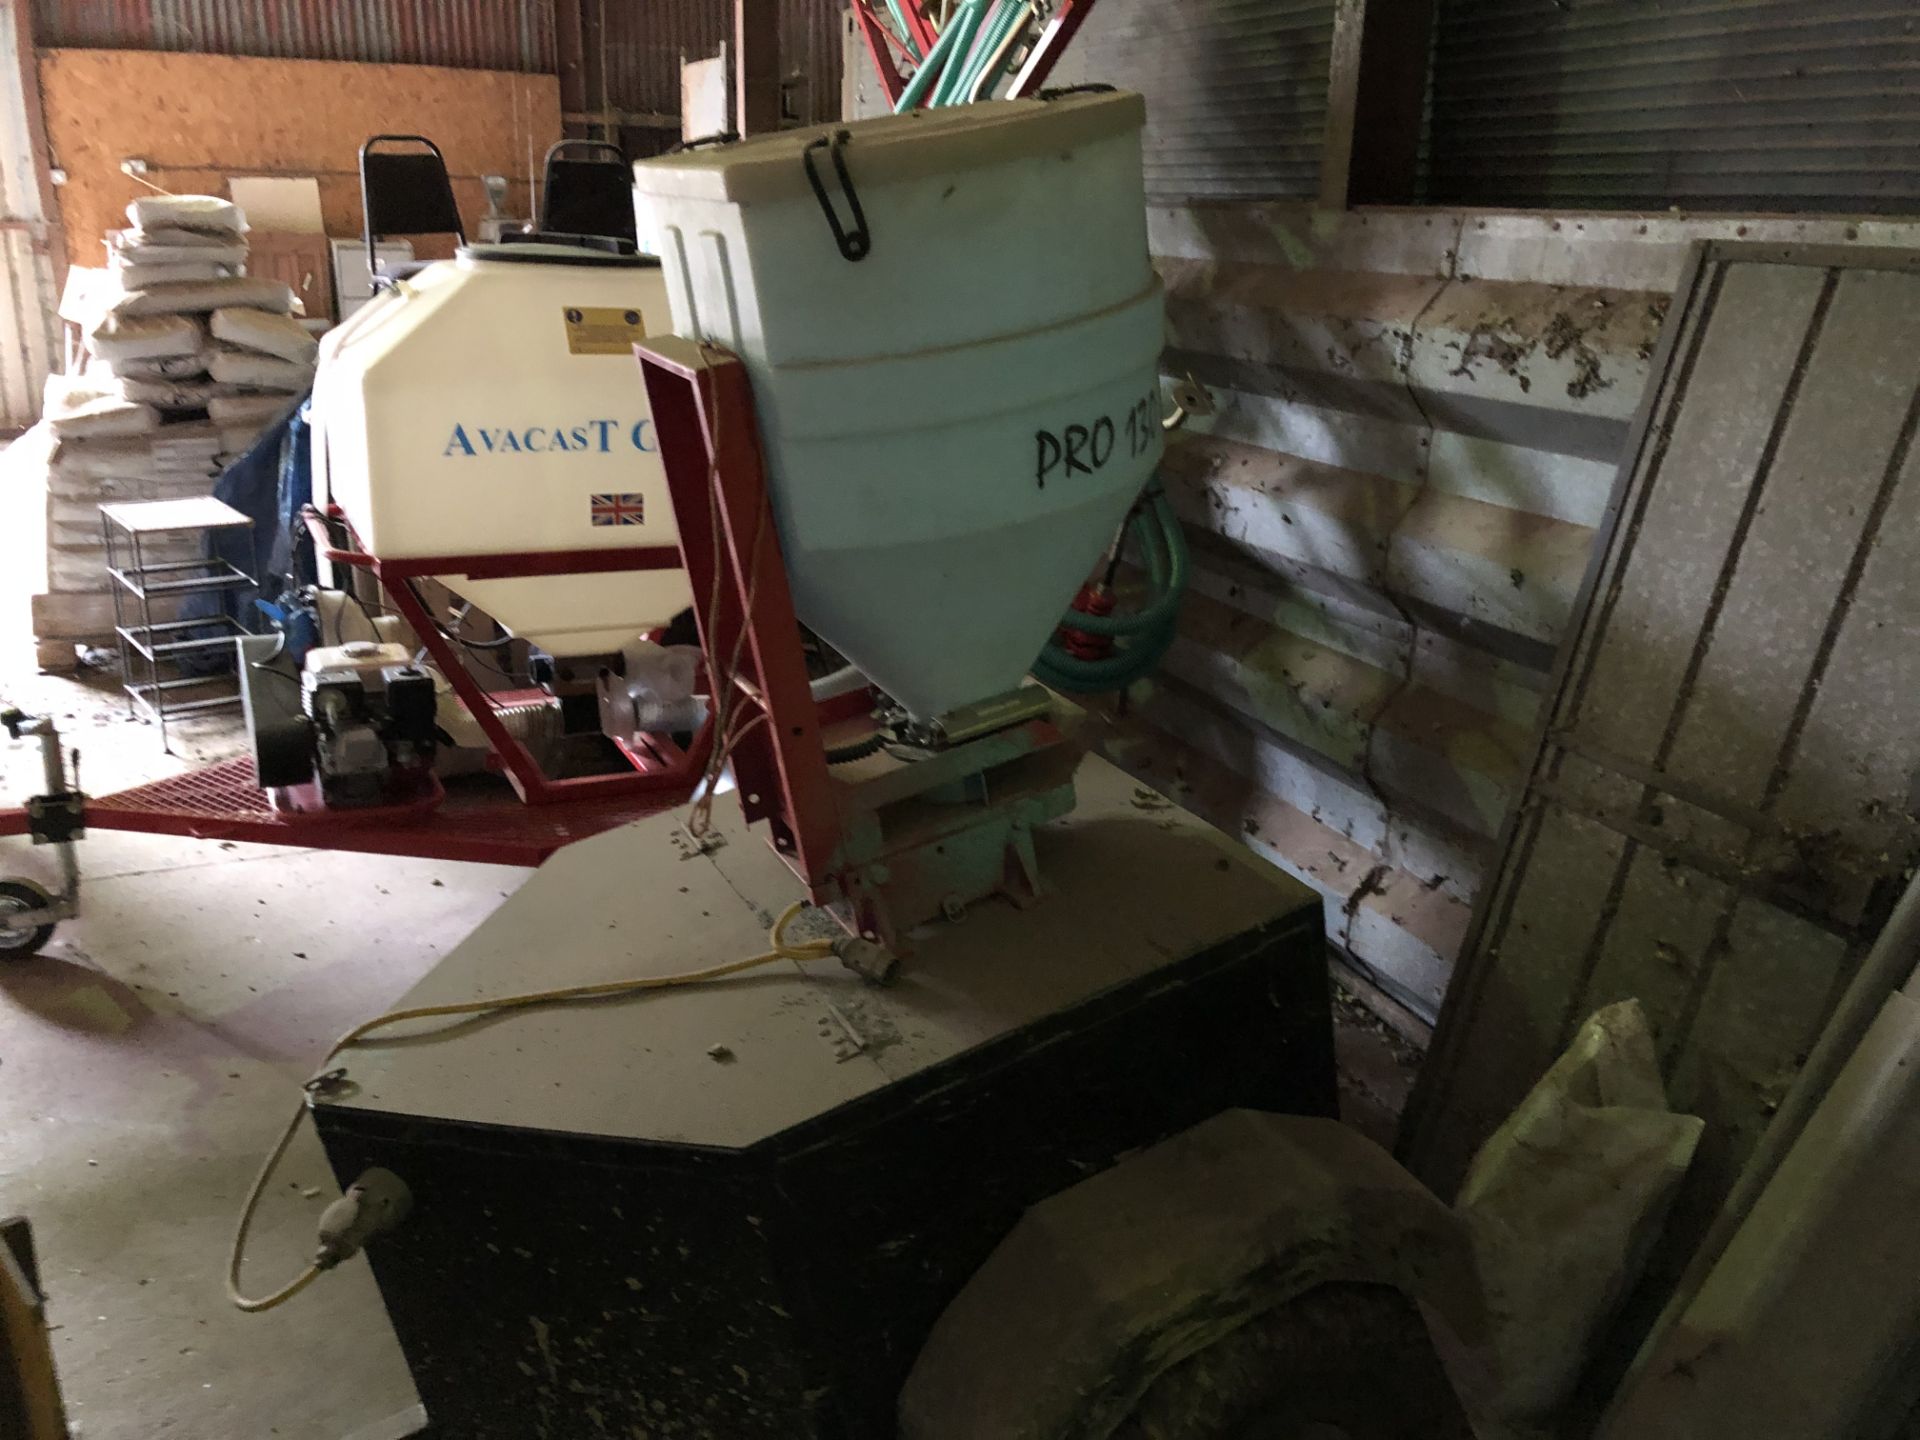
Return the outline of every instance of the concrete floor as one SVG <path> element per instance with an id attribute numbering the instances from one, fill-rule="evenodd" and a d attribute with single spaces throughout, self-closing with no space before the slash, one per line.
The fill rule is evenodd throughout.
<path id="1" fill-rule="evenodd" d="M 233 1221 L 246 1187 L 329 1040 L 354 1022 L 386 1007 L 523 880 L 523 870 L 100 833 L 83 842 L 84 910 L 36 961 L 0 964 L 0 1213 L 24 1213 L 34 1222 L 54 1323 L 56 1356 L 71 1418 L 85 1440 L 193 1440 L 264 1435 L 296 1440 L 376 1439 L 383 1425 L 416 1398 L 364 1259 L 351 1262 L 278 1311 L 250 1317 L 228 1307 L 221 1289 Z M 0 563 L 0 702 L 55 714 L 83 753 L 86 787 L 96 794 L 237 752 L 232 721 L 184 725 L 168 758 L 151 727 L 128 720 L 109 676 L 37 676 L 26 636 L 23 566 Z M 290 1278 L 307 1258 L 318 1213 L 337 1194 L 316 1142 L 304 1131 L 284 1163 L 251 1238 L 246 1285 L 258 1294 Z M 1412 1054 L 1356 1006 L 1342 1006 L 1338 1037 L 1348 1118 L 1375 1135 L 1389 1134 L 1412 1072 Z M 0 741 L 0 800 L 14 801 L 38 787 L 35 753 Z M 15 547 L 31 522 L 0 466 L 0 533 Z M 0 874 L 41 873 L 45 857 L 18 840 L 0 840 Z"/>
<path id="2" fill-rule="evenodd" d="M 35 961 L 0 963 L 0 1214 L 26 1214 L 35 1228 L 68 1413 L 83 1440 L 343 1439 L 413 1406 L 415 1395 L 364 1259 L 350 1262 L 280 1310 L 252 1317 L 231 1309 L 221 1287 L 238 1203 L 328 1042 L 355 1021 L 385 1008 L 522 881 L 526 871 L 98 832 L 83 842 L 84 910 Z M 189 721 L 175 733 L 175 758 L 162 754 L 154 728 L 128 719 L 111 676 L 35 674 L 25 612 L 36 578 L 22 551 L 35 531 L 34 495 L 0 464 L 0 703 L 59 716 L 70 743 L 82 749 L 85 788 L 98 794 L 239 752 L 234 720 Z M 317 1214 L 338 1193 L 310 1131 L 289 1152 L 250 1239 L 247 1286 L 260 1294 L 294 1275 L 310 1253 Z M 0 739 L 0 804 L 39 789 L 37 751 Z M 52 879 L 45 852 L 0 839 L 0 874 Z"/>
<path id="3" fill-rule="evenodd" d="M 326 1043 L 355 1020 L 385 1007 L 519 882 L 521 872 L 243 847 L 221 850 L 131 836 L 88 840 L 86 910 L 40 959 L 0 972 L 0 1134 L 0 1207 L 33 1219 L 57 1322 L 56 1354 L 72 1415 L 88 1440 L 263 1435 L 336 1440 L 411 1404 L 413 1392 L 363 1260 L 351 1263 L 281 1310 L 256 1317 L 227 1308 L 220 1287 L 236 1205 Z M 311 1247 L 315 1218 L 336 1193 L 316 1144 L 304 1135 L 286 1160 L 250 1245 L 249 1288 L 263 1293 L 297 1271 Z"/>
<path id="4" fill-rule="evenodd" d="M 84 842 L 85 909 L 37 960 L 0 965 L 0 1207 L 33 1220 L 56 1325 L 55 1352 L 71 1416 L 85 1440 L 282 1436 L 294 1440 L 340 1440 L 413 1405 L 412 1386 L 363 1259 L 349 1263 L 281 1310 L 253 1317 L 232 1310 L 221 1295 L 226 1253 L 238 1202 L 327 1042 L 356 1020 L 385 1007 L 525 878 L 515 870 L 99 833 Z M 262 1293 L 296 1272 L 310 1250 L 316 1215 L 337 1194 L 316 1143 L 304 1132 L 284 1163 L 249 1246 L 248 1287 Z M 102 718 L 91 694 L 77 686 L 71 706 L 99 789 L 139 769 L 167 770 L 151 728 Z M 0 874 L 29 870 L 42 858 L 0 841 Z M 20 765 L 0 768 L 6 794 L 22 793 Z"/>

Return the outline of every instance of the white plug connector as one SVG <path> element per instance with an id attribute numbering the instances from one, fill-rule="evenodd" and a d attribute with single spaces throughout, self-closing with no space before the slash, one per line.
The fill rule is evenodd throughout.
<path id="1" fill-rule="evenodd" d="M 886 985 L 893 980 L 899 965 L 898 958 L 883 946 L 863 938 L 852 936 L 839 936 L 832 941 L 831 950 L 846 967 L 874 985 Z"/>
<path id="2" fill-rule="evenodd" d="M 359 1252 L 370 1240 L 397 1226 L 410 1211 L 412 1202 L 410 1190 L 397 1174 L 376 1166 L 362 1173 L 338 1200 L 327 1206 L 320 1217 L 313 1266 L 319 1270 L 329 1270 Z"/>

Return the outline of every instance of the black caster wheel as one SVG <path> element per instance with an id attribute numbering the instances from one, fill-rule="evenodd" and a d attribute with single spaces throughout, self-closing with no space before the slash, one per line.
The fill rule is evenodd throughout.
<path id="1" fill-rule="evenodd" d="M 48 922 L 30 930 L 10 928 L 0 929 L 0 962 L 26 959 L 39 952 L 53 935 L 56 923 Z M 44 909 L 52 903 L 52 896 L 38 884 L 23 880 L 0 880 L 0 915 L 17 914 Z"/>

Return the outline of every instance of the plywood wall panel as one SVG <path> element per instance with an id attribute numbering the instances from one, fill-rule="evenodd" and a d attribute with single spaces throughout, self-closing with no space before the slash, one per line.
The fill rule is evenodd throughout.
<path id="1" fill-rule="evenodd" d="M 99 265 L 101 232 L 124 223 L 124 208 L 144 187 L 119 171 L 124 158 L 146 159 L 151 180 L 170 191 L 224 194 L 228 175 L 312 175 L 320 182 L 323 216 L 329 235 L 352 236 L 361 228 L 356 152 L 365 137 L 380 132 L 425 134 L 441 145 L 470 231 L 487 209 L 480 175 L 503 174 L 513 181 L 508 208 L 516 215 L 530 214 L 529 180 L 548 144 L 562 135 L 558 83 L 553 76 L 416 66 L 249 58 L 181 53 L 56 49 L 40 53 L 40 75 L 53 160 L 68 176 L 58 195 L 73 262 Z"/>

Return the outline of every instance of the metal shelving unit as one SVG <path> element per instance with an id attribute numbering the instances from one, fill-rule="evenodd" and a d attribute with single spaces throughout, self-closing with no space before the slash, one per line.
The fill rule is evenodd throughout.
<path id="1" fill-rule="evenodd" d="M 159 539 L 193 535 L 202 539 L 219 530 L 251 528 L 249 517 L 210 496 L 186 499 L 102 505 L 101 516 L 120 650 L 122 685 L 132 713 L 144 715 L 159 724 L 163 748 L 170 750 L 166 728 L 170 718 L 232 707 L 240 703 L 238 676 L 169 674 L 165 668 L 234 647 L 234 638 L 248 631 L 228 614 L 155 620 L 153 604 L 203 594 L 254 589 L 255 578 L 228 562 L 211 558 L 150 560 L 147 551 Z M 136 669 L 136 658 L 144 664 L 144 679 Z"/>

